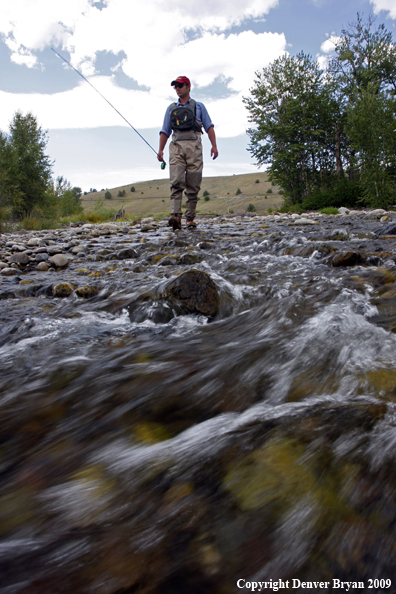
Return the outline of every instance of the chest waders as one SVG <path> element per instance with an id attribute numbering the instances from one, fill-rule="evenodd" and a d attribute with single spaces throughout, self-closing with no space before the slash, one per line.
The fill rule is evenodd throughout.
<path id="1" fill-rule="evenodd" d="M 175 102 L 171 106 L 171 127 L 173 131 L 172 139 L 169 150 L 170 160 L 170 172 L 171 194 L 172 214 L 181 216 L 181 210 L 183 190 L 186 196 L 186 210 L 185 215 L 187 220 L 191 221 L 195 218 L 197 199 L 201 187 L 202 179 L 203 162 L 201 136 L 202 132 L 202 126 L 196 118 L 196 103 L 192 98 L 188 106 L 178 106 Z"/>

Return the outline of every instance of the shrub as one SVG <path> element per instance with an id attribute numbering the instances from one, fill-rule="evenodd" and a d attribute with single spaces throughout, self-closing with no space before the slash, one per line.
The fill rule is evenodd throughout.
<path id="1" fill-rule="evenodd" d="M 272 193 L 273 193 L 273 191 L 271 187 L 269 188 L 268 188 L 266 192 L 267 194 Z"/>
<path id="2" fill-rule="evenodd" d="M 238 195 L 242 193 L 242 192 L 239 187 L 236 192 L 236 195 Z"/>
<path id="3" fill-rule="evenodd" d="M 256 178 L 255 183 L 260 183 L 260 181 L 261 180 L 257 179 Z"/>
<path id="4" fill-rule="evenodd" d="M 206 189 L 203 193 L 204 198 L 205 197 L 209 196 L 209 193 Z"/>
<path id="5" fill-rule="evenodd" d="M 205 195 L 204 199 L 205 201 L 209 201 L 210 200 L 210 196 L 209 195 Z"/>
<path id="6" fill-rule="evenodd" d="M 318 190 L 303 200 L 302 205 L 303 209 L 308 210 L 318 210 L 329 207 L 333 207 L 338 208 L 342 206 L 349 207 L 361 206 L 361 192 L 359 182 L 355 180 L 350 181 L 346 178 L 343 178 L 336 183 L 332 188 Z"/>
<path id="7" fill-rule="evenodd" d="M 256 206 L 255 208 L 254 204 L 250 203 L 247 208 L 247 212 L 256 212 Z"/>
<path id="8" fill-rule="evenodd" d="M 111 191 L 106 191 L 104 197 L 106 198 L 104 199 L 110 200 L 112 197 L 111 193 L 109 192 Z"/>
<path id="9" fill-rule="evenodd" d="M 124 197 L 126 193 L 125 190 L 120 190 L 117 195 L 117 197 Z"/>
<path id="10" fill-rule="evenodd" d="M 234 210 L 232 209 L 228 211 L 230 212 L 228 213 L 233 214 L 234 212 Z"/>
<path id="11" fill-rule="evenodd" d="M 132 186 L 130 191 L 133 192 L 135 192 L 135 188 L 136 187 Z"/>
<path id="12" fill-rule="evenodd" d="M 321 215 L 322 214 L 326 214 L 330 215 L 334 214 L 338 214 L 338 209 L 334 207 L 328 207 L 320 210 Z"/>

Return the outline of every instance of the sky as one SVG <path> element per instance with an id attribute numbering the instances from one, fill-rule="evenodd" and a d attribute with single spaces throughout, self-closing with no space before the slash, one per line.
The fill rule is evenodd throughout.
<path id="1" fill-rule="evenodd" d="M 53 162 L 54 179 L 60 175 L 82 190 L 111 188 L 139 181 L 166 178 L 170 170 L 162 171 L 156 158 L 159 136 L 166 108 L 176 97 L 170 82 L 180 75 L 187 75 L 192 82 L 191 96 L 204 103 L 215 126 L 219 156 L 214 162 L 210 157 L 210 143 L 204 134 L 204 176 L 228 175 L 254 172 L 258 170 L 248 150 L 248 113 L 243 103 L 254 83 L 255 73 L 286 52 L 293 56 L 304 50 L 324 65 L 334 47 L 332 41 L 359 15 L 376 17 L 376 24 L 384 23 L 396 41 L 396 0 L 201 0 L 197 3 L 178 0 L 15 0 L 0 3 L 0 130 L 7 133 L 15 112 L 33 113 L 40 127 L 47 132 L 47 153 Z M 54 53 L 52 47 L 89 80 L 92 85 L 121 113 L 152 147 L 148 146 L 128 124 L 71 68 Z"/>

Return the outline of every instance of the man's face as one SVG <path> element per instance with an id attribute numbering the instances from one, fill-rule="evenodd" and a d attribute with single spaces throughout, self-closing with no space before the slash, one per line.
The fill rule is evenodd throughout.
<path id="1" fill-rule="evenodd" d="M 190 88 L 190 86 L 185 83 L 184 84 L 180 83 L 175 83 L 174 87 L 176 91 L 177 95 L 180 99 L 184 99 L 189 96 Z"/>

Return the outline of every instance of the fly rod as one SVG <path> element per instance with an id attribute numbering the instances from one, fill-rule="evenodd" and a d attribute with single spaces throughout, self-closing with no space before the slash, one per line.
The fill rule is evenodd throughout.
<path id="1" fill-rule="evenodd" d="M 138 135 L 151 149 L 157 156 L 157 152 L 149 143 L 138 131 L 116 108 L 111 102 L 107 99 L 103 95 L 82 73 L 72 66 L 68 60 L 67 60 L 61 55 L 53 48 L 51 48 L 53 52 L 67 64 L 80 76 L 109 104 L 120 116 Z M 165 169 L 166 165 L 166 161 L 161 161 L 161 169 Z"/>

